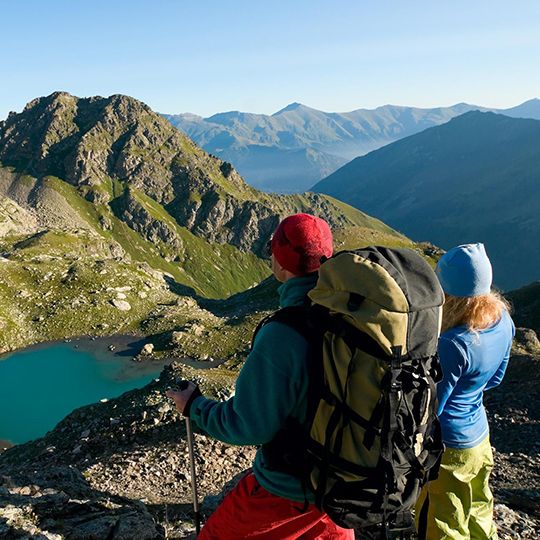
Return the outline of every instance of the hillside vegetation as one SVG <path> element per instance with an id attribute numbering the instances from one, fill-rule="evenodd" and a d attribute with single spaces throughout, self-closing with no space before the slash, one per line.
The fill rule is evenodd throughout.
<path id="1" fill-rule="evenodd" d="M 166 311 L 184 297 L 200 299 L 224 298 L 257 285 L 270 274 L 264 247 L 281 218 L 295 212 L 311 212 L 328 220 L 341 246 L 356 246 L 374 242 L 413 246 L 409 240 L 381 222 L 330 197 L 310 193 L 287 196 L 266 194 L 248 186 L 230 164 L 210 155 L 141 102 L 126 96 L 97 97 L 81 99 L 66 93 L 58 92 L 30 102 L 20 114 L 12 113 L 0 125 L 0 287 L 4 292 L 0 300 L 0 350 L 8 350 L 33 342 L 74 336 L 132 331 L 162 334 L 186 323 L 186 317 L 178 319 Z M 186 346 L 186 352 L 198 352 Z"/>

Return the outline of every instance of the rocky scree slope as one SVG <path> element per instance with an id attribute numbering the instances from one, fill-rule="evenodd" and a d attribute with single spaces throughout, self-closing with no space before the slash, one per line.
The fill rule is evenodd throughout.
<path id="1" fill-rule="evenodd" d="M 39 340 L 58 339 L 75 335 L 112 333 L 122 331 L 145 331 L 143 325 L 163 305 L 175 303 L 179 296 L 222 298 L 256 285 L 270 273 L 263 249 L 278 221 L 287 214 L 306 210 L 327 219 L 342 242 L 357 245 L 377 241 L 413 245 L 405 238 L 382 223 L 330 197 L 309 194 L 288 197 L 264 194 L 248 187 L 231 165 L 206 153 L 141 102 L 127 96 L 95 97 L 82 100 L 66 93 L 59 92 L 31 101 L 21 113 L 11 113 L 0 125 L 0 291 L 0 351 L 9 350 Z"/>
<path id="2" fill-rule="evenodd" d="M 181 378 L 199 382 L 204 394 L 222 401 L 232 394 L 238 370 L 249 346 L 250 332 L 258 320 L 276 307 L 276 281 L 268 279 L 255 288 L 235 295 L 227 300 L 181 297 L 173 304 L 159 306 L 146 322 L 156 335 L 166 336 L 195 352 L 205 348 L 218 359 L 235 350 L 227 361 L 211 369 L 194 369 L 177 362 L 165 368 L 159 378 L 142 389 L 129 392 L 118 398 L 75 410 L 42 439 L 9 449 L 0 456 L 0 532 L 14 538 L 24 538 L 30 534 L 47 538 L 129 538 L 130 530 L 137 531 L 137 538 L 193 538 L 189 466 L 184 424 L 164 395 L 165 389 Z M 540 375 L 540 349 L 537 337 L 533 330 L 519 328 L 509 370 L 502 386 L 487 393 L 486 402 L 490 419 L 496 463 L 493 484 L 497 501 L 495 512 L 501 539 L 534 539 L 540 532 L 540 517 L 538 513 L 540 462 L 538 443 L 540 419 L 537 379 Z M 204 514 L 209 515 L 254 457 L 255 448 L 231 447 L 196 432 L 198 479 Z M 160 334 L 158 328 L 169 328 L 172 322 L 175 331 Z M 520 301 L 515 301 L 516 311 L 521 309 Z"/>
<path id="3" fill-rule="evenodd" d="M 193 538 L 189 464 L 184 423 L 164 395 L 165 389 L 181 377 L 199 382 L 205 395 L 218 399 L 227 399 L 234 390 L 234 373 L 222 366 L 208 370 L 195 370 L 174 362 L 164 370 L 158 379 L 142 389 L 129 392 L 118 398 L 76 410 L 43 438 L 0 453 L 0 530 L 14 538 L 43 534 L 43 538 L 99 538 L 128 539 L 130 530 L 137 531 L 137 538 Z M 492 484 L 496 498 L 495 515 L 501 539 L 536 539 L 540 533 L 540 517 L 538 513 L 540 466 L 538 447 L 540 419 L 537 378 L 540 374 L 540 355 L 526 349 L 512 356 L 507 376 L 500 387 L 487 393 L 486 404 L 489 412 L 496 463 Z M 204 516 L 208 516 L 254 458 L 255 449 L 250 447 L 231 447 L 197 432 L 195 436 L 198 479 Z"/>

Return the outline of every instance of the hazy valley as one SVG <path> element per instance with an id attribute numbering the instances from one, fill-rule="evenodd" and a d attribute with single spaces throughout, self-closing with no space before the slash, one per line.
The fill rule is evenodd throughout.
<path id="1" fill-rule="evenodd" d="M 538 160 L 540 149 L 540 121 L 510 118 L 503 115 L 473 111 L 458 117 L 445 124 L 406 138 L 352 161 L 313 187 L 315 191 L 329 194 L 377 216 L 397 229 L 417 240 L 427 239 L 446 249 L 462 243 L 481 241 L 485 243 L 495 268 L 495 283 L 504 290 L 514 289 L 539 279 L 540 252 L 537 248 L 540 233 L 540 166 Z"/>
<path id="2" fill-rule="evenodd" d="M 352 159 L 382 147 L 397 140 L 447 122 L 452 118 L 473 110 L 496 112 L 510 117 L 540 119 L 540 100 L 533 99 L 515 107 L 498 110 L 465 103 L 431 109 L 386 105 L 373 109 L 358 109 L 347 113 L 325 112 L 297 103 L 293 103 L 271 115 L 258 114 L 235 111 L 220 113 L 205 118 L 189 113 L 164 115 L 171 123 L 183 131 L 207 151 L 233 163 L 250 184 L 261 189 L 282 192 L 302 192 Z"/>

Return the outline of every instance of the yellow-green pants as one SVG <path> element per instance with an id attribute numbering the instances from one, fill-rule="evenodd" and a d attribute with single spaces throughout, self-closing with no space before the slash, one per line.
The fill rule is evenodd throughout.
<path id="1" fill-rule="evenodd" d="M 469 449 L 457 449 L 447 448 L 444 452 L 438 478 L 424 486 L 416 505 L 416 519 L 420 540 L 440 540 L 447 539 L 458 540 L 497 539 L 496 527 L 493 522 L 493 497 L 488 484 L 490 473 L 493 467 L 493 456 L 488 436 L 478 445 Z"/>

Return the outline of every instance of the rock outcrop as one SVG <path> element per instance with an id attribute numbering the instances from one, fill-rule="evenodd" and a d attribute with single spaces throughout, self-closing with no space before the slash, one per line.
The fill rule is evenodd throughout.
<path id="1" fill-rule="evenodd" d="M 147 240 L 153 243 L 163 242 L 171 249 L 181 253 L 183 245 L 181 238 L 177 233 L 174 227 L 169 225 L 164 221 L 152 216 L 148 209 L 138 200 L 131 190 L 127 189 L 117 202 L 118 216 L 134 230 Z"/>
<path id="2" fill-rule="evenodd" d="M 36 216 L 34 214 L 18 205 L 16 202 L 6 198 L 0 201 L 0 238 L 9 235 L 22 235 L 35 233 L 39 229 Z"/>
<path id="3" fill-rule="evenodd" d="M 5 475 L 0 478 L 0 538 L 20 539 L 33 538 L 60 540 L 64 538 L 80 539 L 143 540 L 157 540 L 165 538 L 163 527 L 157 523 L 144 504 L 92 488 L 78 470 L 69 466 L 56 466 L 23 474 Z"/>
<path id="4" fill-rule="evenodd" d="M 527 328 L 518 327 L 516 330 L 515 338 L 513 346 L 516 352 L 523 354 L 540 354 L 540 341 L 535 331 L 531 329 Z"/>

